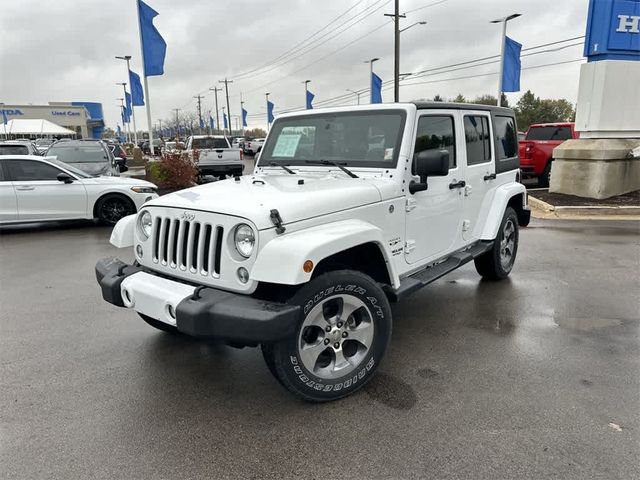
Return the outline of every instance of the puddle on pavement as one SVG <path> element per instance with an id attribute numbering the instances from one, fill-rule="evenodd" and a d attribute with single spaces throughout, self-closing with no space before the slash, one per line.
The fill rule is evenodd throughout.
<path id="1" fill-rule="evenodd" d="M 565 317 L 554 317 L 554 323 L 563 328 L 575 330 L 588 330 L 604 328 L 618 326 L 622 324 L 622 320 L 618 319 L 602 318 Z"/>
<path id="2" fill-rule="evenodd" d="M 365 388 L 366 393 L 375 400 L 391 408 L 399 410 L 409 410 L 416 404 L 417 400 L 416 394 L 411 386 L 389 375 L 382 373 L 377 373 L 375 376 Z"/>

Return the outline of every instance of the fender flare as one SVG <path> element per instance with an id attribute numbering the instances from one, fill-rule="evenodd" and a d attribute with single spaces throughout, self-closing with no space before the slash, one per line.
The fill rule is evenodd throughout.
<path id="1" fill-rule="evenodd" d="M 526 187 L 519 183 L 513 182 L 508 184 L 502 185 L 496 189 L 493 201 L 482 233 L 480 238 L 483 240 L 494 240 L 496 237 L 506 209 L 511 199 L 515 196 L 523 194 L 523 207 L 526 207 Z"/>
<path id="2" fill-rule="evenodd" d="M 130 247 L 134 245 L 134 240 L 136 213 L 122 218 L 117 222 L 112 231 L 110 238 L 110 243 L 118 248 Z"/>
<path id="3" fill-rule="evenodd" d="M 400 283 L 398 274 L 385 247 L 384 235 L 381 229 L 367 222 L 359 220 L 346 220 L 328 224 L 320 225 L 310 228 L 286 234 L 275 238 L 270 241 L 260 250 L 250 275 L 252 280 L 279 284 L 294 285 L 305 283 L 311 279 L 313 271 L 308 273 L 304 272 L 302 268 L 305 261 L 311 260 L 315 267 L 325 258 L 353 247 L 369 243 L 373 243 L 377 245 L 384 259 L 389 277 L 394 288 L 398 287 Z"/>

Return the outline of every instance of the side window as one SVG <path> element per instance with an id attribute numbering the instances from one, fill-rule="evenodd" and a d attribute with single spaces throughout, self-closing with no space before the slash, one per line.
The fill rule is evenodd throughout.
<path id="1" fill-rule="evenodd" d="M 418 121 L 415 149 L 414 153 L 432 150 L 445 150 L 449 152 L 449 165 L 450 169 L 456 168 L 455 141 L 454 121 L 452 116 L 429 116 L 421 116 Z"/>
<path id="2" fill-rule="evenodd" d="M 36 181 L 57 180 L 57 175 L 62 171 L 46 163 L 32 160 L 8 160 L 7 162 L 11 178 L 15 181 Z"/>
<path id="3" fill-rule="evenodd" d="M 499 160 L 509 159 L 518 156 L 518 144 L 516 127 L 513 117 L 501 116 L 495 116 L 496 142 L 497 155 Z"/>
<path id="4" fill-rule="evenodd" d="M 467 165 L 472 165 L 484 163 L 491 160 L 491 148 L 489 124 L 488 117 L 477 115 L 479 116 L 464 115 L 464 122 L 467 159 Z"/>

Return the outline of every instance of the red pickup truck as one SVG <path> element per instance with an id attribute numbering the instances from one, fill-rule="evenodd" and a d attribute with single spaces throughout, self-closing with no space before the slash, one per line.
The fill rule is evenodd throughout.
<path id="1" fill-rule="evenodd" d="M 548 187 L 550 178 L 551 164 L 553 160 L 553 149 L 565 141 L 565 140 L 579 138 L 579 133 L 575 131 L 575 123 L 567 122 L 555 123 L 537 124 L 531 125 L 524 139 L 519 142 L 520 167 L 523 178 L 537 178 L 539 187 Z"/>

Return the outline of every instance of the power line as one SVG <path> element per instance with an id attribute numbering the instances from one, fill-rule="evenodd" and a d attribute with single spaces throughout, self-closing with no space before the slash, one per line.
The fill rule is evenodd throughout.
<path id="1" fill-rule="evenodd" d="M 377 6 L 376 8 L 362 17 L 335 34 L 321 42 L 314 45 L 312 44 L 328 36 L 352 20 L 366 11 L 366 10 L 346 21 L 334 29 L 329 31 L 301 49 L 289 58 L 279 62 L 260 72 L 253 74 L 256 75 L 261 75 L 281 67 L 287 63 L 289 63 L 303 56 L 325 44 L 345 32 L 352 28 L 365 19 L 384 7 L 393 0 L 375 0 L 377 1 L 369 7 L 367 9 Z M 238 79 L 239 75 L 233 78 Z M 382 1 L 385 3 L 378 4 Z"/>
<path id="2" fill-rule="evenodd" d="M 277 61 L 286 56 L 290 53 L 294 51 L 299 47 L 323 31 L 348 13 L 362 3 L 365 0 L 359 0 L 347 10 L 333 19 L 323 27 L 301 41 L 288 50 L 271 60 L 256 68 L 237 74 L 234 78 L 235 79 L 241 76 L 245 76 L 247 74 L 252 73 L 265 67 Z"/>

